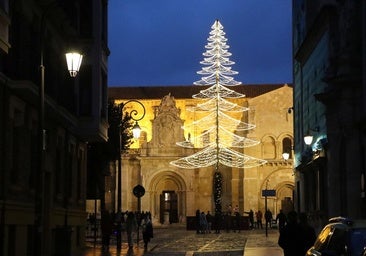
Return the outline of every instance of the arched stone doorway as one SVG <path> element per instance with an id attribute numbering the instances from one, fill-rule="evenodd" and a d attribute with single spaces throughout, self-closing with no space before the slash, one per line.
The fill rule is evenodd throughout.
<path id="1" fill-rule="evenodd" d="M 275 215 L 279 213 L 281 209 L 286 213 L 294 209 L 293 196 L 294 198 L 294 181 L 292 180 L 293 174 L 293 170 L 288 168 L 279 168 L 268 175 L 263 181 L 261 187 L 261 191 L 267 189 L 271 190 L 275 190 L 275 196 L 271 196 L 267 197 L 267 205 L 269 210 Z M 264 205 L 263 200 L 264 202 L 264 197 L 262 196 L 260 204 Z"/>
<path id="2" fill-rule="evenodd" d="M 155 174 L 149 183 L 150 198 L 151 202 L 151 207 L 153 210 L 153 216 L 156 222 L 163 224 L 176 223 L 181 222 L 185 222 L 186 212 L 186 184 L 182 176 L 177 172 L 168 170 L 166 171 L 161 171 Z"/>
<path id="3" fill-rule="evenodd" d="M 287 182 L 283 182 L 283 183 L 278 184 L 276 189 L 277 197 L 277 207 L 278 211 L 282 209 L 284 213 L 287 213 L 293 210 L 294 210 L 294 203 L 293 199 L 294 189 L 294 184 L 291 184 Z"/>

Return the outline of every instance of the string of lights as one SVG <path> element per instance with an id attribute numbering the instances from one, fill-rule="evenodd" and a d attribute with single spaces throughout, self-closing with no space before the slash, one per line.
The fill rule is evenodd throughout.
<path id="1" fill-rule="evenodd" d="M 236 86 L 242 83 L 234 80 L 232 76 L 239 73 L 232 70 L 230 66 L 236 63 L 228 59 L 232 54 L 228 51 L 229 47 L 226 43 L 225 33 L 220 22 L 217 19 L 212 26 L 207 46 L 205 46 L 206 50 L 203 54 L 204 60 L 200 62 L 204 67 L 196 73 L 203 75 L 199 81 L 194 82 L 195 85 L 209 87 L 192 96 L 193 98 L 206 100 L 206 101 L 188 109 L 190 111 L 203 112 L 207 115 L 181 128 L 191 130 L 195 127 L 205 128 L 201 134 L 188 139 L 187 141 L 178 142 L 177 145 L 189 148 L 201 148 L 201 150 L 191 155 L 172 161 L 171 164 L 177 167 L 190 169 L 206 167 L 215 165 L 218 172 L 219 164 L 231 167 L 244 168 L 252 168 L 266 163 L 265 160 L 246 155 L 233 149 L 237 147 L 241 149 L 259 144 L 258 141 L 240 135 L 237 133 L 254 129 L 255 125 L 246 123 L 240 120 L 233 118 L 229 113 L 242 113 L 250 110 L 249 108 L 240 106 L 227 100 L 231 98 L 242 98 L 246 96 L 226 87 L 227 86 Z"/>

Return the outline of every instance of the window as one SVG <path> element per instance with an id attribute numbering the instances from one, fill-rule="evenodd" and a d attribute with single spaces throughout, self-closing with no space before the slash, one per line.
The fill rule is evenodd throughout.
<path id="1" fill-rule="evenodd" d="M 289 153 L 289 159 L 292 159 L 292 142 L 290 138 L 287 137 L 282 140 L 282 153 Z"/>

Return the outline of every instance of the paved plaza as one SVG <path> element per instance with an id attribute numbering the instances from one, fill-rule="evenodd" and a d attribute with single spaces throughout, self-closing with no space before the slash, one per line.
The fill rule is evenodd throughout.
<path id="1" fill-rule="evenodd" d="M 135 244 L 133 249 L 129 250 L 127 245 L 126 234 L 123 232 L 122 241 L 122 250 L 117 253 L 115 240 L 112 236 L 109 252 L 102 252 L 100 240 L 88 239 L 86 251 L 77 256 L 123 256 L 127 255 L 136 256 L 170 255 L 175 256 L 257 256 L 283 256 L 282 250 L 277 246 L 278 234 L 278 230 L 269 229 L 266 236 L 266 229 L 254 230 L 243 230 L 240 232 L 229 232 L 223 231 L 219 234 L 212 233 L 204 234 L 196 234 L 196 231 L 188 230 L 182 226 L 164 226 L 154 227 L 154 236 L 148 246 L 148 250 L 144 250 L 143 243 L 141 235 L 139 236 L 140 240 L 137 244 L 137 236 L 135 234 Z"/>

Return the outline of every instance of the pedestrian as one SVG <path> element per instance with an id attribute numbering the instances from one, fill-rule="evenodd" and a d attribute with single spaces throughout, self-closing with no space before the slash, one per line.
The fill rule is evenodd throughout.
<path id="1" fill-rule="evenodd" d="M 118 210 L 114 217 L 114 221 L 116 230 L 116 239 L 117 249 L 120 250 L 121 248 L 122 236 L 121 238 L 122 226 L 122 212 L 119 210 Z"/>
<path id="2" fill-rule="evenodd" d="M 284 214 L 282 208 L 278 214 L 277 213 L 276 220 L 276 224 L 278 220 L 279 232 L 281 232 L 281 231 L 286 224 L 286 215 Z"/>
<path id="3" fill-rule="evenodd" d="M 230 215 L 231 217 L 232 213 L 232 206 L 233 205 L 229 204 L 227 206 L 227 211 L 228 215 Z"/>
<path id="4" fill-rule="evenodd" d="M 133 247 L 133 242 L 132 237 L 134 232 L 136 231 L 137 227 L 137 221 L 134 213 L 132 212 L 128 212 L 126 222 L 126 230 L 128 243 L 129 249 L 132 249 Z"/>
<path id="5" fill-rule="evenodd" d="M 201 233 L 204 234 L 208 232 L 208 225 L 205 213 L 203 212 L 202 211 L 200 218 L 200 225 Z"/>
<path id="6" fill-rule="evenodd" d="M 145 215 L 143 220 L 142 221 L 141 226 L 142 224 L 142 230 L 144 245 L 144 249 L 146 252 L 148 244 L 149 243 L 151 238 L 153 238 L 153 227 L 150 217 L 149 219 L 149 215 Z"/>
<path id="7" fill-rule="evenodd" d="M 234 214 L 234 217 L 236 213 L 239 212 L 239 207 L 240 206 L 236 205 L 233 210 Z"/>
<path id="8" fill-rule="evenodd" d="M 254 213 L 252 209 L 250 209 L 249 214 L 249 219 L 251 226 L 252 229 L 254 229 Z"/>
<path id="9" fill-rule="evenodd" d="M 294 211 L 292 211 L 288 213 L 287 218 L 287 224 L 281 229 L 280 234 L 278 241 L 278 245 L 283 249 L 284 255 L 285 256 L 294 256 L 305 255 L 303 252 L 303 248 L 302 237 L 301 233 L 302 229 L 297 220 L 297 213 Z"/>
<path id="10" fill-rule="evenodd" d="M 262 221 L 263 215 L 261 211 L 262 210 L 258 210 L 256 213 L 257 224 L 258 230 L 259 228 L 263 229 Z"/>
<path id="11" fill-rule="evenodd" d="M 200 221 L 201 217 L 200 215 L 200 211 L 198 208 L 196 211 L 196 219 L 195 217 L 196 223 L 196 234 L 199 234 L 200 232 Z"/>
<path id="12" fill-rule="evenodd" d="M 272 228 L 272 217 L 273 219 L 272 213 L 268 208 L 265 213 L 266 228 Z"/>
<path id="13" fill-rule="evenodd" d="M 221 211 L 217 211 L 216 210 L 214 219 L 215 229 L 215 233 L 217 234 L 221 233 L 222 217 Z"/>
<path id="14" fill-rule="evenodd" d="M 235 227 L 234 232 L 236 232 L 236 229 L 240 234 L 240 222 L 241 216 L 239 212 L 240 211 L 235 211 Z"/>
<path id="15" fill-rule="evenodd" d="M 113 231 L 113 221 L 110 214 L 107 210 L 102 210 L 101 218 L 101 222 L 102 240 L 102 247 L 103 251 L 108 251 L 109 249 L 110 241 L 110 237 Z"/>
<path id="16" fill-rule="evenodd" d="M 213 218 L 211 214 L 210 215 L 210 211 L 207 211 L 206 218 L 208 226 L 208 233 L 211 233 L 212 225 L 212 220 Z"/>
<path id="17" fill-rule="evenodd" d="M 230 231 L 231 225 L 232 223 L 230 222 L 232 222 L 231 218 L 232 216 L 228 213 L 230 212 L 226 212 L 224 216 L 224 221 L 226 232 L 229 233 Z"/>
<path id="18" fill-rule="evenodd" d="M 300 232 L 302 236 L 303 251 L 301 255 L 305 255 L 308 249 L 313 246 L 314 243 L 316 239 L 316 233 L 314 228 L 308 223 L 308 219 L 306 213 L 300 213 L 299 216 L 299 224 L 301 228 L 301 232 Z"/>

